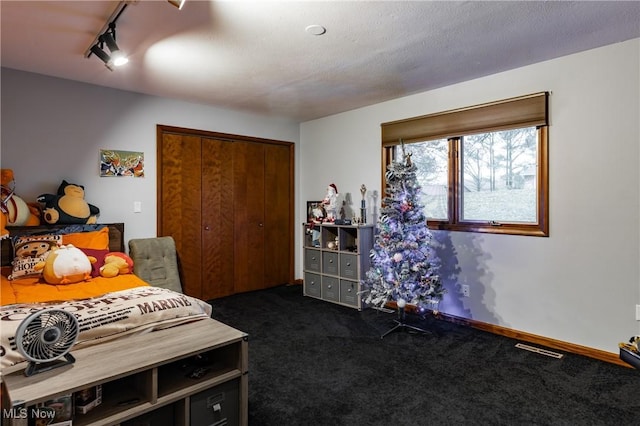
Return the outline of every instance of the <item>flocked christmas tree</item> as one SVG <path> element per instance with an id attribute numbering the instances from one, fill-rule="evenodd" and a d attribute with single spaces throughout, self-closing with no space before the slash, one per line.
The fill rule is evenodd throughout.
<path id="1" fill-rule="evenodd" d="M 371 268 L 366 274 L 364 285 L 367 290 L 366 302 L 375 306 L 383 306 L 390 301 L 396 301 L 399 307 L 409 304 L 415 305 L 421 312 L 427 308 L 434 309 L 445 291 L 437 272 L 439 263 L 432 245 L 432 235 L 426 224 L 426 217 L 419 198 L 421 189 L 416 177 L 416 166 L 412 163 L 410 154 L 405 154 L 402 144 L 402 159 L 390 163 L 385 174 L 386 184 L 386 195 L 380 212 L 373 249 L 370 254 Z"/>

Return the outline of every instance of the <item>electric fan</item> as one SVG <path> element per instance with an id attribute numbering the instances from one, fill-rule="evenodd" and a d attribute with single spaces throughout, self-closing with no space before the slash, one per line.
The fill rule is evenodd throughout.
<path id="1" fill-rule="evenodd" d="M 15 340 L 16 348 L 29 363 L 23 375 L 28 376 L 62 366 L 74 363 L 75 359 L 69 352 L 76 341 L 79 333 L 79 326 L 76 317 L 64 310 L 52 308 L 34 312 L 24 319 L 17 329 Z"/>

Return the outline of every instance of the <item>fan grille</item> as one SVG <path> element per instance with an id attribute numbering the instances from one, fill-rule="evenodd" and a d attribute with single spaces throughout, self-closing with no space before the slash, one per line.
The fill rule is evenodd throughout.
<path id="1" fill-rule="evenodd" d="M 78 322 L 74 315 L 59 309 L 46 309 L 32 314 L 23 321 L 18 328 L 16 335 L 16 347 L 26 360 L 34 362 L 43 362 L 55 360 L 63 356 L 71 349 L 77 338 L 79 331 Z"/>

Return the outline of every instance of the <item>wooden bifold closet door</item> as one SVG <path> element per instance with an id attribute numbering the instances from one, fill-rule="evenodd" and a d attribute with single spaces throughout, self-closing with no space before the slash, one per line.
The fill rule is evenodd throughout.
<path id="1" fill-rule="evenodd" d="M 184 293 L 206 300 L 214 299 L 232 294 L 293 283 L 293 143 L 273 141 L 163 126 L 158 126 L 158 236 L 171 235 L 175 238 L 180 264 Z"/>

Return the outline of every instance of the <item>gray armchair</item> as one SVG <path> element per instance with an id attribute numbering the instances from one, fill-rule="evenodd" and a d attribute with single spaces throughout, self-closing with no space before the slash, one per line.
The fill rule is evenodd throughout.
<path id="1" fill-rule="evenodd" d="M 153 286 L 165 288 L 181 293 L 182 289 L 179 272 L 175 242 L 171 236 L 166 237 L 146 238 L 129 240 L 129 255 L 132 259 L 134 263 L 134 274 Z"/>

